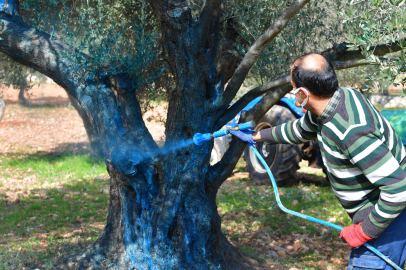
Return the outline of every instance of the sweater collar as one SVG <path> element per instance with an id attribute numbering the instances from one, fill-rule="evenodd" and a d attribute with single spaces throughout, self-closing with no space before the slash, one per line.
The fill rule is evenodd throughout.
<path id="1" fill-rule="evenodd" d="M 342 89 L 338 88 L 333 95 L 326 107 L 323 111 L 322 113 L 317 119 L 318 122 L 323 124 L 329 121 L 332 117 L 340 101 L 341 95 L 341 90 Z"/>

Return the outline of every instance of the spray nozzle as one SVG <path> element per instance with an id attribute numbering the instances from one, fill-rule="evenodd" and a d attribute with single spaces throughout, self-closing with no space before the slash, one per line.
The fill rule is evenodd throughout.
<path id="1" fill-rule="evenodd" d="M 213 135 L 209 133 L 202 134 L 200 133 L 196 133 L 193 138 L 193 142 L 197 145 L 201 145 L 205 142 L 211 140 L 213 137 Z"/>
<path id="2" fill-rule="evenodd" d="M 250 122 L 243 123 L 236 126 L 232 128 L 229 128 L 217 131 L 212 134 L 210 133 L 200 134 L 202 133 L 196 133 L 193 138 L 193 142 L 197 145 L 201 145 L 205 142 L 218 137 L 224 136 L 230 133 L 231 130 L 236 130 L 234 131 L 253 129 L 256 125 L 254 121 L 248 121 Z"/>

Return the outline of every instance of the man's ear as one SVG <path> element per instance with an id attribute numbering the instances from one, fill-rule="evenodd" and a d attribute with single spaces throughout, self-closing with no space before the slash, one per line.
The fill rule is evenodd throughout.
<path id="1" fill-rule="evenodd" d="M 304 87 L 301 87 L 307 91 L 301 91 L 303 95 L 304 98 L 307 98 L 305 97 L 310 96 L 310 92 L 308 88 Z"/>
<path id="2" fill-rule="evenodd" d="M 305 99 L 307 96 L 304 90 L 302 89 L 304 89 L 308 90 L 304 87 L 299 87 L 301 88 L 299 92 L 298 93 L 301 99 Z"/>

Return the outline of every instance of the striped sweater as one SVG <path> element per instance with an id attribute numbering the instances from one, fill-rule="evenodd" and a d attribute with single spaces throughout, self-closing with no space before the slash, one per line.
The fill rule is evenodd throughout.
<path id="1" fill-rule="evenodd" d="M 336 196 L 355 224 L 362 222 L 361 228 L 369 237 L 377 238 L 385 229 L 400 213 L 406 205 L 406 152 L 399 137 L 386 119 L 375 109 L 371 103 L 358 92 L 351 88 L 339 88 L 333 96 L 322 114 L 318 117 L 309 111 L 300 119 L 261 131 L 260 136 L 266 143 L 275 144 L 300 144 L 317 138 L 320 146 L 323 159 L 332 188 Z"/>

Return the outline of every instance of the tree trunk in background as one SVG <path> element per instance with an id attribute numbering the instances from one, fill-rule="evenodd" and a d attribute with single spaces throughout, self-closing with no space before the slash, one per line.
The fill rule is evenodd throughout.
<path id="1" fill-rule="evenodd" d="M 23 106 L 28 105 L 28 103 L 25 97 L 24 98 L 24 94 L 26 90 L 28 85 L 26 81 L 24 80 L 21 81 L 23 82 L 20 86 L 18 97 L 18 103 Z"/>
<path id="2" fill-rule="evenodd" d="M 103 156 L 103 151 L 99 136 L 98 136 L 97 132 L 93 126 L 85 110 L 80 105 L 77 100 L 70 95 L 68 94 L 69 99 L 73 107 L 75 108 L 82 120 L 90 143 L 90 152 L 92 156 Z"/>

